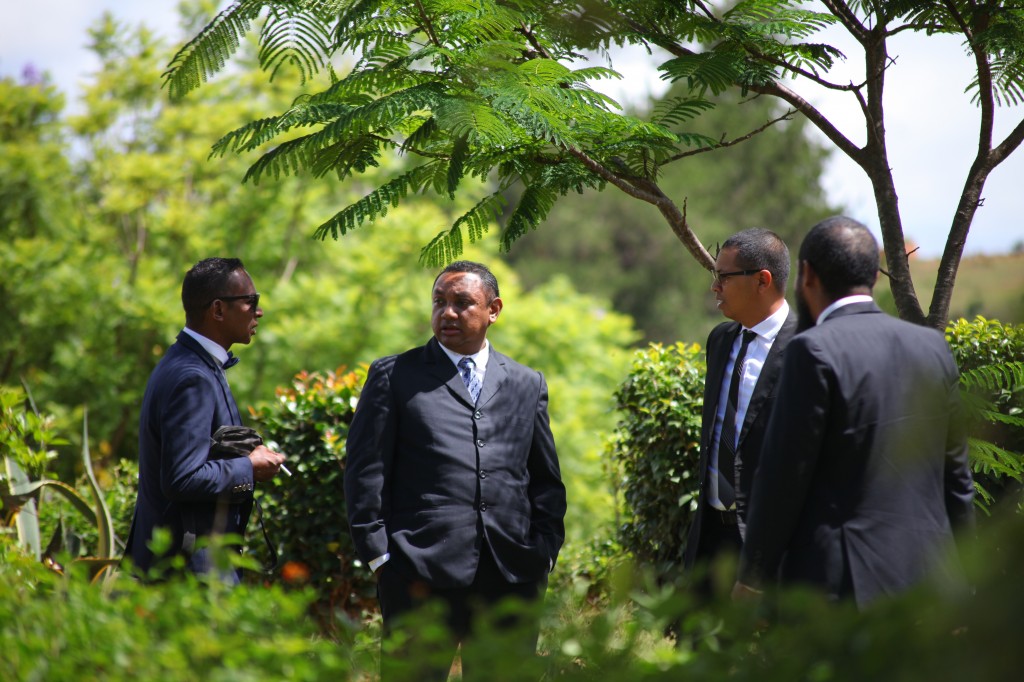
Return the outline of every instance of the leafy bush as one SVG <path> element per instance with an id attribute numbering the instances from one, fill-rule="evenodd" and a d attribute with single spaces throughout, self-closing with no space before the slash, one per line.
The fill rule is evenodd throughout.
<path id="1" fill-rule="evenodd" d="M 104 589 L 89 584 L 77 570 L 60 577 L 25 556 L 0 537 L 0 641 L 4 642 L 0 665 L 0 680 L 160 680 L 166 682 L 193 680 L 351 680 L 353 667 L 372 668 L 372 645 L 360 647 L 350 640 L 346 648 L 319 637 L 314 623 L 308 619 L 308 607 L 314 596 L 310 591 L 286 593 L 278 587 L 229 589 L 222 585 L 204 583 L 190 575 L 159 585 L 141 585 L 122 573 Z M 353 662 L 359 655 L 366 655 L 366 663 Z M 368 643 L 371 632 L 360 637 Z"/>
<path id="2" fill-rule="evenodd" d="M 375 584 L 370 570 L 357 559 L 348 529 L 344 492 L 344 443 L 365 372 L 339 372 L 300 373 L 296 375 L 291 388 L 278 388 L 276 401 L 253 413 L 264 438 L 272 448 L 288 455 L 287 465 L 294 476 L 280 475 L 271 482 L 258 485 L 257 498 L 262 506 L 264 524 L 278 555 L 276 574 L 290 583 L 307 584 L 317 593 L 321 620 L 326 624 L 337 607 L 355 618 L 375 606 Z M 264 562 L 269 559 L 254 519 L 249 524 L 248 543 Z"/>
<path id="3" fill-rule="evenodd" d="M 967 412 L 972 462 L 979 502 L 983 509 L 1002 501 L 1022 507 L 1021 483 L 1024 478 L 1024 325 L 1006 324 L 979 316 L 972 322 L 960 319 L 947 326 L 946 335 L 961 373 L 962 397 Z"/>
<path id="4" fill-rule="evenodd" d="M 751 682 L 961 679 L 1016 680 L 1024 660 L 1019 645 L 1020 610 L 1024 604 L 1024 544 L 1014 541 L 1024 530 L 1024 518 L 1013 515 L 996 520 L 976 542 L 966 542 L 962 554 L 976 590 L 970 599 L 928 583 L 897 598 L 882 600 L 861 613 L 850 604 L 829 604 L 822 595 L 796 591 L 773 595 L 760 607 L 721 602 L 697 609 L 685 591 L 659 585 L 648 575 L 624 565 L 613 571 L 610 600 L 594 610 L 572 589 L 549 593 L 539 656 L 526 658 L 485 628 L 478 634 L 489 661 L 488 678 L 498 680 L 719 681 Z M 88 583 L 79 572 L 57 577 L 0 538 L 0 679 L 187 680 L 375 680 L 379 626 L 343 629 L 334 640 L 322 636 L 306 614 L 316 597 L 314 591 L 245 585 L 232 589 L 187 575 L 159 585 L 141 585 L 122 575 L 103 589 Z M 676 641 L 663 635 L 668 622 L 681 622 L 683 636 Z"/>
<path id="5" fill-rule="evenodd" d="M 679 343 L 668 346 L 653 344 L 635 355 L 631 373 L 615 394 L 621 418 L 608 447 L 608 466 L 622 499 L 625 517 L 620 527 L 622 545 L 644 564 L 651 564 L 662 579 L 674 575 L 682 565 L 686 533 L 696 509 L 702 407 L 705 364 L 700 346 Z"/>

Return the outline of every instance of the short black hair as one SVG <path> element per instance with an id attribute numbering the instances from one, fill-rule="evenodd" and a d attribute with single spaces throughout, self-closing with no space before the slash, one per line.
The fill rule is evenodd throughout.
<path id="1" fill-rule="evenodd" d="M 500 296 L 497 279 L 489 269 L 484 265 L 480 263 L 466 260 L 459 260 L 451 263 L 447 266 L 435 277 L 434 285 L 442 275 L 449 273 L 469 273 L 478 275 L 489 295 L 491 300 Z"/>
<path id="2" fill-rule="evenodd" d="M 197 262 L 185 275 L 181 291 L 182 302 L 187 321 L 197 321 L 201 318 L 204 306 L 217 297 L 226 295 L 232 273 L 244 268 L 242 261 L 237 258 L 212 257 Z"/>
<path id="3" fill-rule="evenodd" d="M 859 288 L 872 289 L 876 281 L 880 263 L 878 243 L 867 227 L 854 219 L 844 216 L 834 216 L 821 221 L 810 230 L 801 245 L 799 259 L 811 265 L 821 282 L 824 292 L 834 300 L 842 297 Z"/>
<path id="4" fill-rule="evenodd" d="M 736 260 L 739 267 L 745 270 L 768 270 L 772 275 L 774 285 L 779 293 L 784 294 L 790 271 L 790 259 L 788 247 L 776 233 L 763 228 L 750 228 L 735 234 L 727 239 L 722 245 L 722 249 L 728 248 L 736 250 Z"/>

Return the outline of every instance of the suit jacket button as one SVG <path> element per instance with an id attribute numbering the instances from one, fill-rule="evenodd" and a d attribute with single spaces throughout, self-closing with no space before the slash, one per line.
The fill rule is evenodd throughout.
<path id="1" fill-rule="evenodd" d="M 474 412 L 474 419 L 478 420 L 482 418 L 482 413 L 479 409 Z"/>
<path id="2" fill-rule="evenodd" d="M 476 442 L 477 447 L 483 447 L 485 446 L 485 442 L 481 439 Z"/>
<path id="3" fill-rule="evenodd" d="M 478 475 L 480 479 L 486 479 L 487 477 L 487 472 L 481 470 Z"/>
<path id="4" fill-rule="evenodd" d="M 479 509 L 481 512 L 485 512 L 486 511 L 488 507 L 486 503 L 481 503 L 479 507 Z"/>

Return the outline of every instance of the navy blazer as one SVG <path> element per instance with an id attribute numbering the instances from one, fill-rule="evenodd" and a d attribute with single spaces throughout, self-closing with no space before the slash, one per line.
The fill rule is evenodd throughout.
<path id="1" fill-rule="evenodd" d="M 882 594 L 899 593 L 941 566 L 938 559 L 951 545 L 953 527 L 973 523 L 973 488 L 959 397 L 958 371 L 942 333 L 885 315 L 874 303 L 856 303 L 838 309 L 821 324 L 795 337 L 787 348 L 779 390 L 778 407 L 772 415 L 750 503 L 747 532 L 740 563 L 740 581 L 751 584 L 779 576 L 785 582 L 815 585 L 834 598 L 853 598 L 861 607 Z M 957 579 L 955 568 L 946 578 Z"/>
<path id="2" fill-rule="evenodd" d="M 518 363 L 491 348 L 481 393 L 475 407 L 455 366 L 434 338 L 424 346 L 375 361 L 371 366 L 348 433 L 344 483 L 350 530 L 359 556 L 365 564 L 389 551 L 394 566 L 408 579 L 422 579 L 438 589 L 471 585 L 481 553 L 489 546 L 504 577 L 514 584 L 540 580 L 554 563 L 564 539 L 565 494 L 547 412 L 548 394 L 542 374 Z"/>
<path id="3" fill-rule="evenodd" d="M 740 536 L 745 535 L 747 506 L 755 471 L 758 465 L 764 435 L 775 400 L 777 381 L 781 369 L 784 350 L 796 332 L 797 320 L 792 309 L 772 344 L 757 380 L 737 439 L 736 458 L 734 465 L 734 485 Z M 696 561 L 704 513 L 703 495 L 707 494 L 707 473 L 715 419 L 723 382 L 730 379 L 724 374 L 732 347 L 743 326 L 732 320 L 717 325 L 709 335 L 706 347 L 707 355 L 702 414 L 701 447 L 698 490 L 701 498 L 688 534 L 684 560 L 685 567 L 691 568 Z"/>
<path id="4" fill-rule="evenodd" d="M 195 540 L 213 533 L 243 533 L 252 507 L 254 482 L 251 461 L 246 457 L 209 460 L 211 436 L 221 425 L 240 425 L 242 421 L 222 369 L 194 338 L 182 331 L 149 377 L 142 404 L 139 432 L 139 488 L 132 532 L 125 552 L 143 572 L 153 566 L 156 558 L 147 546 L 156 527 L 170 530 L 171 544 L 167 554 L 183 554 L 191 571 L 202 572 L 208 569 L 208 556 L 193 554 Z"/>

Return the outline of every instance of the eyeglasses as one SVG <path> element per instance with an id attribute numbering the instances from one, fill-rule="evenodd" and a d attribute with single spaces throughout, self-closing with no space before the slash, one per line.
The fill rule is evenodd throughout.
<path id="1" fill-rule="evenodd" d="M 737 276 L 744 276 L 753 275 L 761 272 L 761 269 L 749 269 L 747 270 L 741 270 L 729 272 L 722 272 L 712 271 L 713 283 L 722 284 L 730 277 Z"/>
<path id="2" fill-rule="evenodd" d="M 260 294 L 255 292 L 254 294 L 230 296 L 220 296 L 210 300 L 203 308 L 210 306 L 216 300 L 228 301 L 237 300 L 245 300 L 248 302 L 250 309 L 255 309 L 259 306 Z"/>

